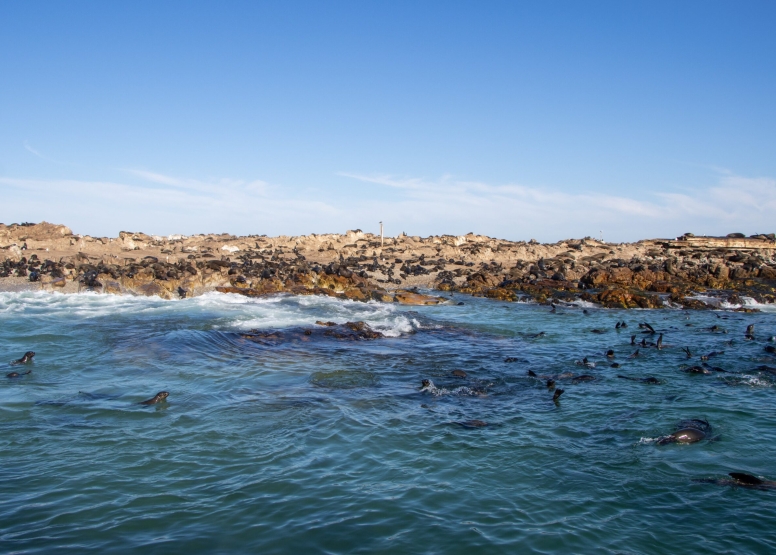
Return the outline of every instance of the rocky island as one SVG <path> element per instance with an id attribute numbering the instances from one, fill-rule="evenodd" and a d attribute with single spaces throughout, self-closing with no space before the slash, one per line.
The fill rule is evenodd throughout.
<path id="1" fill-rule="evenodd" d="M 669 306 L 700 309 L 720 306 L 723 302 L 741 306 L 743 296 L 764 304 L 776 302 L 776 236 L 768 233 L 748 237 L 736 232 L 723 237 L 697 237 L 689 233 L 675 239 L 652 239 L 629 243 L 607 243 L 587 237 L 542 244 L 536 241 L 510 241 L 479 235 L 400 236 L 388 238 L 356 230 L 340 234 L 268 237 L 264 235 L 237 236 L 224 234 L 153 236 L 137 232 L 122 232 L 111 238 L 74 234 L 68 226 L 43 223 L 0 224 L 0 291 L 47 290 L 66 292 L 91 291 L 109 294 L 153 295 L 168 299 L 190 297 L 213 291 L 259 297 L 279 293 L 328 295 L 346 299 L 423 305 L 450 301 L 443 293 L 455 292 L 507 301 L 531 300 L 544 303 L 583 300 L 614 308 L 659 308 Z"/>

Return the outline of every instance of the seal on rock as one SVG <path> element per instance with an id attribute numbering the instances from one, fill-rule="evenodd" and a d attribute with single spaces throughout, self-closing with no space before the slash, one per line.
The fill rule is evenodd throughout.
<path id="1" fill-rule="evenodd" d="M 158 403 L 167 400 L 165 399 L 169 396 L 169 392 L 165 391 L 160 391 L 162 392 L 157 393 L 154 397 L 145 401 L 138 403 L 144 405 L 150 405 Z"/>

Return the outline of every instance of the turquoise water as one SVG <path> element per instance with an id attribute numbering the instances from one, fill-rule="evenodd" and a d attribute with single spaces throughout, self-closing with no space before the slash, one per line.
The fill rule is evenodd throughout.
<path id="1" fill-rule="evenodd" d="M 283 297 L 256 300 L 217 294 L 177 301 L 86 294 L 0 293 L 0 357 L 8 362 L 33 349 L 37 354 L 31 366 L 7 366 L 7 371 L 32 368 L 32 374 L 14 379 L 0 377 L 0 551 L 20 553 L 80 552 L 207 553 L 472 553 L 767 553 L 776 551 L 776 493 L 693 482 L 739 470 L 776 480 L 776 378 L 753 368 L 776 363 L 764 349 L 776 332 L 776 313 L 606 310 L 569 306 L 550 313 L 547 307 L 458 297 L 465 305 L 412 308 L 311 297 Z M 690 445 L 655 445 L 686 418 L 707 418 L 715 439 Z M 365 321 L 387 337 L 355 342 L 326 335 L 314 321 Z M 565 392 L 556 405 L 543 380 L 526 376 L 529 369 L 540 375 L 591 374 L 595 381 L 557 380 Z M 664 349 L 644 348 L 631 360 L 630 335 L 656 340 L 637 327 L 645 321 L 664 334 Z M 713 351 L 725 351 L 708 361 L 729 373 L 687 374 L 680 368 Z M 168 402 L 150 406 L 137 404 L 162 390 L 170 391 Z M 661 386 L 619 379 L 617 375 L 659 377 Z M 456 423 L 476 419 L 489 425 L 469 429 Z M 745 341 L 744 329 L 754 322 L 756 341 Z M 584 357 L 598 364 L 593 369 L 574 364 Z M 250 329 L 265 332 L 249 340 L 240 335 Z M 434 388 L 419 392 L 422 379 L 431 379 Z M 452 377 L 453 369 L 466 370 L 467 379 Z M 608 348 L 622 367 L 611 369 Z M 625 320 L 629 328 L 615 331 L 615 323 Z M 689 345 L 695 358 L 688 362 L 684 347 Z M 729 333 L 708 331 L 715 324 Z"/>

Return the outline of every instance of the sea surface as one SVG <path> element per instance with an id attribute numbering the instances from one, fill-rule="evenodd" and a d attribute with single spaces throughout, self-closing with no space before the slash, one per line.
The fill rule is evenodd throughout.
<path id="1" fill-rule="evenodd" d="M 741 471 L 776 480 L 776 375 L 753 369 L 776 362 L 764 347 L 775 344 L 776 312 L 765 306 L 763 312 L 603 310 L 589 305 L 540 306 L 455 296 L 453 304 L 427 307 L 352 302 L 312 296 L 253 299 L 217 293 L 179 301 L 91 294 L 0 293 L 0 471 L 0 552 L 7 553 L 555 553 L 776 553 L 776 493 L 695 481 Z M 685 419 L 707 419 L 714 432 L 692 445 L 656 443 Z M 315 321 L 364 322 L 385 336 L 370 340 L 348 338 L 347 328 L 318 326 Z M 700 356 L 719 352 L 706 362 L 719 369 L 708 375 L 685 373 L 683 367 L 702 364 Z M 163 390 L 170 392 L 167 401 L 149 406 L 138 404 Z M 664 348 L 633 347 L 631 339 L 653 343 L 662 332 Z M 545 382 L 550 376 L 564 392 L 556 404 Z M 10 366 L 29 349 L 37 353 L 31 364 Z M 657 386 L 616 376 L 659 378 Z M 567 373 L 592 375 L 595 380 L 575 382 Z M 755 324 L 755 340 L 744 338 L 748 324 Z M 31 374 L 6 379 L 6 372 L 30 370 Z M 465 370 L 466 378 L 452 376 L 452 370 Z M 638 327 L 646 321 L 657 334 Z"/>

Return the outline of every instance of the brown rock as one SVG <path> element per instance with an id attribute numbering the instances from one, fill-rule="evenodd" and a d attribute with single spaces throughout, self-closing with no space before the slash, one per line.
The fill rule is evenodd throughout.
<path id="1" fill-rule="evenodd" d="M 172 297 L 169 291 L 156 282 L 150 282 L 135 289 L 136 292 L 142 295 L 147 296 L 158 296 L 165 299 L 170 299 Z"/>
<path id="2" fill-rule="evenodd" d="M 444 298 L 421 294 L 408 291 L 397 291 L 394 296 L 395 302 L 407 305 L 437 305 L 448 300 Z"/>
<path id="3" fill-rule="evenodd" d="M 762 279 L 772 280 L 776 280 L 776 269 L 768 266 L 762 266 L 759 270 L 758 276 Z"/>
<path id="4" fill-rule="evenodd" d="M 110 294 L 122 294 L 122 289 L 120 283 L 117 281 L 111 280 L 103 281 L 103 292 Z"/>
<path id="5" fill-rule="evenodd" d="M 504 301 L 514 302 L 518 299 L 517 295 L 513 291 L 503 288 L 493 288 L 486 291 L 485 296 L 488 298 Z"/>

